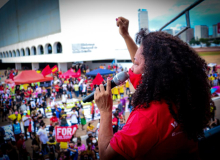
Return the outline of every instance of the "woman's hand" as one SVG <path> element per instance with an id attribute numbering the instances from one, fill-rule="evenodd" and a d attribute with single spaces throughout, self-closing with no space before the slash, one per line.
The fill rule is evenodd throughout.
<path id="1" fill-rule="evenodd" d="M 123 17 L 118 17 L 117 19 L 117 23 L 116 21 L 118 28 L 119 26 L 119 32 L 123 38 L 126 38 L 126 36 L 129 36 L 128 28 L 129 24 L 129 20 L 128 20 Z"/>
<path id="2" fill-rule="evenodd" d="M 97 86 L 94 96 L 95 101 L 99 110 L 101 111 L 99 112 L 112 112 L 112 107 L 113 103 L 111 91 L 111 81 L 109 80 L 107 80 L 107 86 L 105 91 L 104 87 L 102 83 L 98 88 Z"/>

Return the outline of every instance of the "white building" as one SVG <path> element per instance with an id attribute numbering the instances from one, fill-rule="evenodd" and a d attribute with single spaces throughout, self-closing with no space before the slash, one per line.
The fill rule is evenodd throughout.
<path id="1" fill-rule="evenodd" d="M 28 63 L 32 69 L 38 69 L 42 63 L 57 63 L 59 69 L 66 71 L 72 64 L 72 62 L 83 61 L 92 69 L 105 61 L 106 64 L 111 63 L 115 59 L 123 65 L 129 67 L 131 66 L 130 56 L 129 55 L 128 50 L 118 50 L 106 48 L 101 50 L 91 39 L 87 40 L 86 34 L 94 35 L 94 39 L 96 34 L 81 28 L 81 26 L 87 24 L 86 28 L 93 27 L 89 24 L 94 23 L 92 20 L 85 22 L 83 15 L 77 14 L 75 10 L 79 5 L 76 1 L 68 0 L 21 0 L 17 4 L 15 0 L 9 0 L 4 6 L 0 8 L 0 36 L 1 34 L 0 43 L 0 60 L 4 63 L 14 63 L 16 69 L 22 69 L 23 65 Z M 78 32 L 82 33 L 81 36 L 75 36 Z M 85 37 L 83 42 L 77 39 Z"/>
<path id="2" fill-rule="evenodd" d="M 148 15 L 148 11 L 145 9 L 138 9 L 138 19 L 139 31 L 141 28 L 145 28 L 149 29 L 149 24 Z"/>
<path id="3" fill-rule="evenodd" d="M 191 42 L 190 41 L 194 36 L 194 29 L 192 28 L 188 28 L 185 32 L 181 33 L 179 37 L 180 37 L 181 40 L 187 43 Z"/>
<path id="4" fill-rule="evenodd" d="M 213 36 L 211 37 L 215 38 L 216 37 L 220 37 L 220 33 L 219 35 L 217 28 L 217 24 L 216 24 L 214 25 L 213 26 Z"/>
<path id="5" fill-rule="evenodd" d="M 173 29 L 164 29 L 163 32 L 165 32 L 169 34 L 174 35 L 174 33 Z"/>
<path id="6" fill-rule="evenodd" d="M 205 38 L 209 38 L 209 31 L 208 26 L 204 25 L 199 25 L 195 26 L 195 39 Z"/>

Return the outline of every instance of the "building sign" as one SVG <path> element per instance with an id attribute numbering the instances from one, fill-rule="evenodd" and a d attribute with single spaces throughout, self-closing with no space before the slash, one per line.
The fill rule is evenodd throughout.
<path id="1" fill-rule="evenodd" d="M 72 44 L 72 52 L 75 53 L 80 53 L 93 52 L 91 51 L 98 48 L 94 45 L 96 44 L 81 43 L 79 44 Z"/>
<path id="2" fill-rule="evenodd" d="M 220 23 L 218 23 L 217 26 L 217 33 L 220 34 Z"/>

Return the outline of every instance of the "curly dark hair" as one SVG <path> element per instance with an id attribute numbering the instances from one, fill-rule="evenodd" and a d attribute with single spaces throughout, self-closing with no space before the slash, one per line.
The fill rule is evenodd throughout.
<path id="1" fill-rule="evenodd" d="M 137 88 L 133 96 L 133 106 L 137 106 L 134 108 L 145 107 L 149 107 L 149 103 L 153 101 L 159 101 L 164 100 L 168 104 L 169 110 L 175 120 L 179 123 L 189 139 L 197 140 L 199 136 L 203 136 L 203 128 L 206 126 L 210 119 L 210 99 L 211 101 L 210 87 L 206 71 L 207 64 L 205 62 L 188 44 L 182 41 L 177 37 L 175 37 L 167 33 L 158 31 L 147 34 L 146 29 L 141 29 L 136 38 L 136 43 L 143 46 L 143 54 L 145 61 L 144 72 L 140 84 Z M 176 108 L 176 113 L 173 108 L 173 104 Z M 145 105 L 139 105 L 141 104 L 147 104 Z"/>

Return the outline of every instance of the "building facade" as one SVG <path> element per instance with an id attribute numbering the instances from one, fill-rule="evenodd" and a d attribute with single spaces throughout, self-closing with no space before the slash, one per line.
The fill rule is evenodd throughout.
<path id="1" fill-rule="evenodd" d="M 208 26 L 204 25 L 198 25 L 196 26 L 195 27 L 195 39 L 199 40 L 201 38 L 209 38 L 209 31 Z"/>
<path id="2" fill-rule="evenodd" d="M 139 31 L 141 28 L 145 28 L 149 29 L 149 24 L 148 15 L 148 11 L 145 9 L 138 9 L 138 21 Z"/>
<path id="3" fill-rule="evenodd" d="M 213 26 L 213 37 L 212 35 L 213 38 L 218 37 L 220 37 L 220 33 L 218 33 L 218 25 L 216 24 L 214 25 Z"/>
<path id="4" fill-rule="evenodd" d="M 79 36 L 76 36 L 78 32 L 82 32 L 82 37 L 85 30 L 81 29 L 80 23 L 87 24 L 81 20 L 75 10 L 79 5 L 76 1 L 62 0 L 9 0 L 4 6 L 0 8 L 0 22 L 1 26 L 0 33 L 1 36 L 0 41 L 0 59 L 2 63 L 14 63 L 16 69 L 22 69 L 23 64 L 31 63 L 31 69 L 39 69 L 39 63 L 57 63 L 59 70 L 66 71 L 72 64 L 72 62 L 82 62 L 87 63 L 92 66 L 92 61 L 113 60 L 131 60 L 128 51 L 129 50 L 101 49 L 90 41 L 83 42 L 78 40 Z"/>
<path id="5" fill-rule="evenodd" d="M 173 29 L 164 29 L 163 32 L 165 32 L 169 34 L 174 35 L 174 33 Z"/>
<path id="6" fill-rule="evenodd" d="M 188 28 L 185 32 L 181 33 L 179 37 L 180 37 L 181 40 L 187 43 L 191 42 L 190 41 L 194 36 L 194 29 L 192 28 Z"/>

